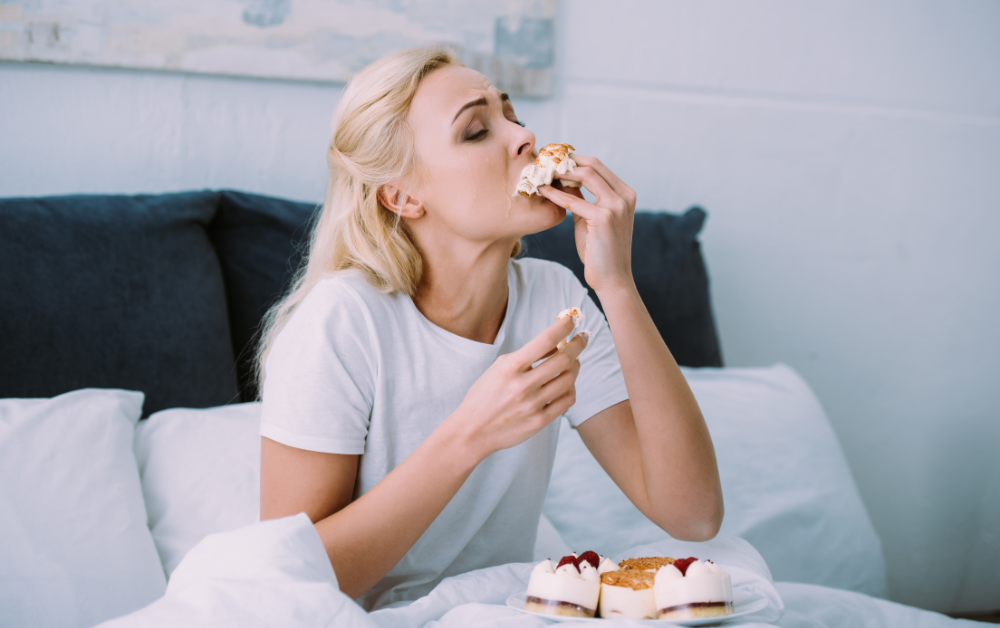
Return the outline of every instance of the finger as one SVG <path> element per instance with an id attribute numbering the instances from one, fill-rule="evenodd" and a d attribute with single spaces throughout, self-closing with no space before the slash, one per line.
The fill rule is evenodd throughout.
<path id="1" fill-rule="evenodd" d="M 534 385 L 540 386 L 554 378 L 569 367 L 575 361 L 586 346 L 587 341 L 583 334 L 577 334 L 563 349 L 558 351 L 556 355 L 533 369 L 532 374 L 532 381 Z"/>
<path id="2" fill-rule="evenodd" d="M 576 403 L 576 394 L 575 387 L 571 387 L 543 408 L 540 413 L 541 420 L 547 425 L 564 413 Z"/>
<path id="3" fill-rule="evenodd" d="M 537 188 L 539 194 L 561 207 L 565 208 L 573 213 L 587 219 L 594 219 L 603 211 L 609 211 L 604 208 L 600 208 L 590 203 L 583 199 L 559 190 L 550 185 L 545 185 Z"/>
<path id="4" fill-rule="evenodd" d="M 539 359 L 543 360 L 550 357 L 555 354 L 558 350 L 557 346 L 551 350 Z"/>
<path id="5" fill-rule="evenodd" d="M 608 183 L 597 171 L 589 167 L 578 167 L 573 172 L 558 176 L 564 179 L 582 183 L 584 187 L 596 196 L 595 204 L 600 206 L 619 211 L 627 208 L 627 203 Z"/>
<path id="6" fill-rule="evenodd" d="M 572 318 L 567 316 L 558 320 L 552 325 L 526 344 L 520 349 L 513 353 L 517 360 L 521 369 L 526 370 L 530 369 L 532 364 L 551 354 L 556 348 L 559 342 L 571 333 L 574 327 Z"/>
<path id="7" fill-rule="evenodd" d="M 588 167 L 595 170 L 621 198 L 626 199 L 635 192 L 596 157 L 581 155 L 574 153 L 573 159 L 578 165 Z"/>
<path id="8" fill-rule="evenodd" d="M 545 401 L 553 399 L 557 397 L 568 388 L 574 385 L 579 373 L 581 367 L 578 360 L 574 360 L 568 367 L 556 376 L 540 387 L 537 393 L 538 397 Z"/>
<path id="9" fill-rule="evenodd" d="M 568 187 L 563 185 L 558 179 L 554 179 L 551 186 L 558 190 L 562 191 L 573 196 L 583 199 L 584 197 L 581 187 Z"/>

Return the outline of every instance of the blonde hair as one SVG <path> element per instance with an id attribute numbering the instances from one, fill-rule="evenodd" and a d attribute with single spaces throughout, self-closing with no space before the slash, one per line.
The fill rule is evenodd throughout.
<path id="1" fill-rule="evenodd" d="M 422 275 L 423 260 L 400 216 L 383 205 L 378 195 L 381 187 L 413 171 L 416 161 L 412 138 L 406 119 L 410 104 L 422 78 L 434 70 L 449 65 L 463 65 L 451 48 L 432 46 L 399 51 L 367 66 L 349 81 L 334 117 L 335 122 L 328 151 L 329 179 L 323 207 L 312 229 L 307 251 L 286 295 L 265 314 L 260 326 L 260 339 L 254 361 L 254 379 L 261 397 L 265 377 L 264 366 L 270 347 L 298 306 L 318 281 L 338 271 L 353 269 L 360 271 L 371 286 L 382 293 L 401 291 L 411 296 L 415 294 Z M 519 241 L 510 256 L 518 255 L 520 248 Z"/>

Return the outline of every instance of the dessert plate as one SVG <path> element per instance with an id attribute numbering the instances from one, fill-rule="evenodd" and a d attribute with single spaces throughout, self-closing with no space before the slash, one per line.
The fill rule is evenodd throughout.
<path id="1" fill-rule="evenodd" d="M 694 618 L 683 619 L 641 620 L 653 624 L 662 625 L 699 626 L 708 626 L 717 625 L 762 610 L 767 607 L 768 602 L 766 598 L 760 595 L 734 589 L 734 613 L 720 617 Z M 521 612 L 557 622 L 604 622 L 609 620 L 600 617 L 590 618 L 560 616 L 536 612 L 525 609 L 526 591 L 509 597 L 506 602 L 507 606 Z"/>

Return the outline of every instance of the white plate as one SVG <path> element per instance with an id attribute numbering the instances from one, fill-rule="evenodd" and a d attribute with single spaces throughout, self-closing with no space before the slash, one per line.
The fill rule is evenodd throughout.
<path id="1" fill-rule="evenodd" d="M 703 626 L 717 625 L 730 620 L 763 610 L 768 604 L 767 599 L 760 595 L 734 589 L 734 613 L 721 617 L 678 619 L 646 620 L 642 621 L 662 625 Z M 588 618 L 561 616 L 535 612 L 525 609 L 526 597 L 526 591 L 509 597 L 506 602 L 507 606 L 521 612 L 557 622 L 603 622 L 608 620 L 602 618 Z"/>

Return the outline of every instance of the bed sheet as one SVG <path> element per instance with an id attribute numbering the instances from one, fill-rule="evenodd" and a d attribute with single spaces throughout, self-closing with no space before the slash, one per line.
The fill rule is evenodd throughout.
<path id="1" fill-rule="evenodd" d="M 550 625 L 548 621 L 504 606 L 507 596 L 523 591 L 532 567 L 531 563 L 509 564 L 475 571 L 447 579 L 427 595 L 415 601 L 367 613 L 339 590 L 336 578 L 316 530 L 304 513 L 292 517 L 257 523 L 238 530 L 210 535 L 190 551 L 174 572 L 163 597 L 146 608 L 100 625 L 100 628 L 164 628 L 176 626 L 336 626 L 340 628 L 476 628 L 496 627 L 529 628 Z M 857 594 L 818 586 L 786 584 L 775 587 L 762 557 L 743 539 L 722 535 L 706 543 L 660 542 L 627 551 L 631 555 L 713 555 L 732 575 L 734 588 L 765 596 L 769 605 L 759 613 L 728 625 L 794 628 L 907 625 L 922 628 L 952 626 L 957 620 Z M 607 627 L 649 625 L 636 620 L 606 620 Z"/>
<path id="2" fill-rule="evenodd" d="M 780 582 L 774 584 L 784 600 L 785 610 L 776 625 L 785 628 L 883 628 L 894 627 L 917 628 L 957 628 L 964 626 L 986 628 L 989 624 L 974 621 L 953 619 L 944 615 L 900 604 L 854 592 L 808 584 Z"/>

